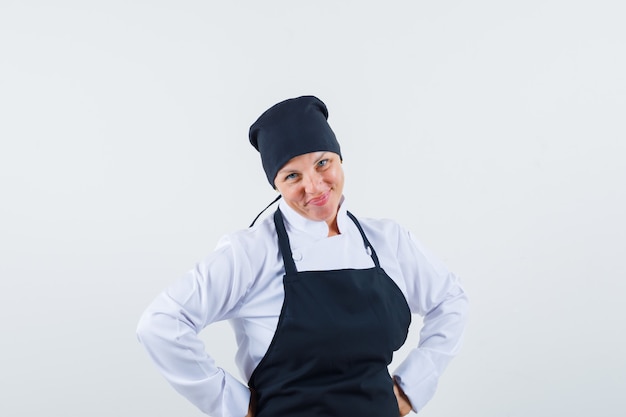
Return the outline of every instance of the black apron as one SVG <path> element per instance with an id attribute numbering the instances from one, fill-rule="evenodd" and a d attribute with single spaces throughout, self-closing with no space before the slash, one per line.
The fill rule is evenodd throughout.
<path id="1" fill-rule="evenodd" d="M 283 279 L 285 296 L 276 331 L 267 352 L 251 376 L 249 385 L 256 393 L 256 417 L 398 417 L 399 411 L 388 367 L 392 359 L 393 352 L 400 348 L 406 339 L 411 318 L 410 311 L 404 296 L 393 280 L 380 267 L 378 258 L 356 218 L 348 212 L 361 233 L 364 243 L 375 264 L 374 268 L 297 272 L 281 212 L 277 209 L 274 218 L 286 273 Z"/>

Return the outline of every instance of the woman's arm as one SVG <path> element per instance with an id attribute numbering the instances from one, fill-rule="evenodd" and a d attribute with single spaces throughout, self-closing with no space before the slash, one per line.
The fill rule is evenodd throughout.
<path id="1" fill-rule="evenodd" d="M 250 392 L 245 385 L 216 365 L 213 359 L 207 354 L 203 343 L 197 335 L 209 323 L 230 318 L 247 289 L 245 265 L 239 265 L 235 268 L 232 249 L 227 245 L 222 247 L 169 287 L 152 302 L 140 319 L 137 330 L 138 338 L 161 373 L 176 390 L 204 412 L 213 416 L 244 416 L 250 399 Z"/>
<path id="2" fill-rule="evenodd" d="M 398 257 L 406 285 L 407 300 L 412 311 L 423 316 L 423 325 L 420 332 L 420 338 L 418 346 L 410 352 L 408 356 L 394 372 L 396 382 L 409 399 L 413 409 L 418 413 L 434 394 L 440 377 L 451 360 L 460 350 L 468 309 L 468 299 L 461 286 L 458 278 L 447 269 L 441 262 L 418 243 L 408 231 L 401 235 L 398 246 Z"/>

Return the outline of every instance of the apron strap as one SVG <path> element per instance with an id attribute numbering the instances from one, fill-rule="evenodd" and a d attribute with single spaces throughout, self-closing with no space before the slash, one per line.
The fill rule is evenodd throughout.
<path id="1" fill-rule="evenodd" d="M 289 240 L 284 223 L 282 212 L 278 208 L 274 214 L 274 222 L 276 227 L 278 238 L 279 248 L 282 255 L 286 273 L 289 275 L 297 273 L 297 269 L 295 264 L 290 246 Z M 366 250 L 371 257 L 376 267 L 380 269 L 379 259 L 373 247 L 367 238 L 360 224 L 354 215 L 347 210 L 347 214 L 357 227 L 362 237 L 364 244 Z"/>
<path id="2" fill-rule="evenodd" d="M 354 215 L 347 210 L 347 215 L 351 218 L 357 227 L 363 239 L 366 250 L 373 260 L 377 268 L 380 268 L 379 260 L 377 255 L 373 247 L 366 236 L 360 224 Z"/>
<path id="3" fill-rule="evenodd" d="M 255 224 L 256 220 L 260 217 L 262 213 L 266 211 L 269 207 L 281 198 L 281 196 L 280 194 L 270 203 L 256 216 L 252 222 L 249 227 L 251 227 Z"/>
<path id="4" fill-rule="evenodd" d="M 278 238 L 279 248 L 282 255 L 286 273 L 287 275 L 296 274 L 297 270 L 292 254 L 287 233 L 285 227 L 282 214 L 279 207 L 274 214 L 274 222 L 276 227 Z"/>

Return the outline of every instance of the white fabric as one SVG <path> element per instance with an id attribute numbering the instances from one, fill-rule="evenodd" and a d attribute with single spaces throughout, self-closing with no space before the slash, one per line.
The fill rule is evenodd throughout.
<path id="1" fill-rule="evenodd" d="M 230 234 L 221 239 L 215 251 L 156 298 L 144 313 L 138 325 L 138 337 L 161 372 L 174 388 L 207 414 L 217 417 L 241 417 L 247 414 L 249 398 L 248 387 L 220 368 L 207 353 L 197 334 L 206 326 L 219 320 L 230 320 L 235 331 L 238 348 L 236 362 L 246 382 L 264 355 L 274 335 L 284 296 L 282 280 L 284 269 L 272 216 L 268 217 L 253 227 Z M 356 215 L 379 258 L 381 266 L 403 292 L 413 313 L 425 316 L 419 343 L 393 374 L 411 401 L 414 410 L 419 411 L 434 395 L 439 377 L 451 359 L 459 351 L 467 310 L 467 299 L 456 277 L 422 248 L 410 233 L 392 221 L 361 218 Z M 328 230 L 325 222 L 315 222 L 302 217 L 281 200 L 280 208 L 283 213 L 296 267 L 301 271 L 372 267 L 374 263 L 367 252 L 358 229 L 346 214 L 346 203 L 342 203 L 338 216 L 339 235 L 327 238 Z"/>

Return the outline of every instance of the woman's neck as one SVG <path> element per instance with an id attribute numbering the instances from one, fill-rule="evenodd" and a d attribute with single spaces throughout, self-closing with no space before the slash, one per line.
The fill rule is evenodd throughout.
<path id="1" fill-rule="evenodd" d="M 335 214 L 335 217 L 331 220 L 327 221 L 328 229 L 328 237 L 339 235 L 340 233 L 338 226 L 337 220 L 337 216 Z"/>

